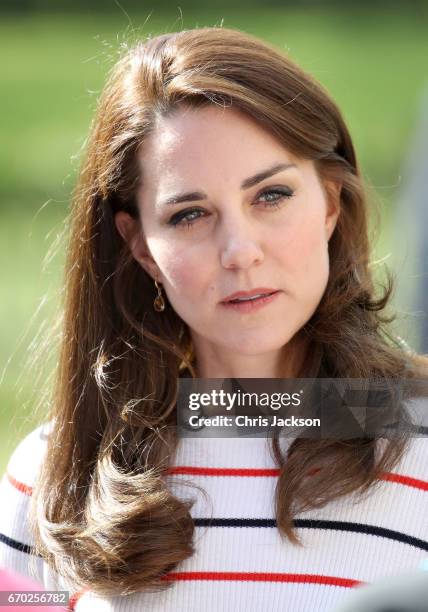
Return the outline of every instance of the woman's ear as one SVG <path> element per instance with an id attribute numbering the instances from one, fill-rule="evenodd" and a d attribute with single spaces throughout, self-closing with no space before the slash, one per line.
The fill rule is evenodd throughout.
<path id="1" fill-rule="evenodd" d="M 323 185 L 326 196 L 327 209 L 326 211 L 325 224 L 326 238 L 329 240 L 335 229 L 341 208 L 341 203 L 340 194 L 341 196 L 342 183 L 331 180 L 326 180 Z"/>
<path id="2" fill-rule="evenodd" d="M 119 233 L 128 246 L 134 258 L 154 280 L 161 281 L 161 274 L 159 269 L 151 254 L 145 239 L 143 233 L 139 220 L 133 218 L 130 214 L 123 211 L 119 211 L 115 215 L 114 219 L 116 227 Z"/>

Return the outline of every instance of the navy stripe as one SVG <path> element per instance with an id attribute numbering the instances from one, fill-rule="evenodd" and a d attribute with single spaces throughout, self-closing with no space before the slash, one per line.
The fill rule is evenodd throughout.
<path id="1" fill-rule="evenodd" d="M 423 436 L 428 436 L 428 427 L 424 426 L 419 426 L 414 429 L 417 430 L 413 433 L 419 433 L 425 435 Z"/>
<path id="2" fill-rule="evenodd" d="M 296 527 L 310 528 L 329 529 L 373 535 L 387 538 L 419 548 L 428 552 L 428 542 L 412 536 L 393 530 L 373 525 L 359 523 L 340 521 L 336 521 L 313 519 L 296 519 L 294 522 Z"/>
<path id="3" fill-rule="evenodd" d="M 225 519 L 217 518 L 195 518 L 194 521 L 195 526 L 200 527 L 210 526 L 215 527 L 276 527 L 276 519 L 247 519 L 229 518 Z"/>
<path id="4" fill-rule="evenodd" d="M 24 553 L 29 554 L 35 554 L 33 547 L 29 545 L 20 542 L 9 537 L 2 533 L 0 533 L 0 542 L 12 548 Z"/>
<path id="5" fill-rule="evenodd" d="M 400 532 L 372 525 L 351 522 L 313 519 L 297 519 L 293 521 L 295 527 L 299 528 L 320 529 L 326 529 L 380 536 L 403 543 L 428 551 L 428 542 Z M 200 527 L 258 527 L 273 528 L 277 526 L 275 519 L 240 519 L 234 518 L 222 519 L 214 518 L 210 519 L 200 518 L 194 519 L 195 526 Z"/>
<path id="6" fill-rule="evenodd" d="M 358 533 L 383 537 L 416 547 L 428 552 L 428 542 L 400 532 L 376 526 L 351 522 L 314 519 L 296 519 L 292 522 L 296 528 L 325 529 Z M 196 527 L 254 527 L 273 528 L 277 526 L 275 519 L 246 519 L 230 518 L 226 519 L 212 518 L 194 518 L 194 523 Z M 27 554 L 35 554 L 33 547 L 13 539 L 0 532 L 0 541 L 6 545 Z"/>

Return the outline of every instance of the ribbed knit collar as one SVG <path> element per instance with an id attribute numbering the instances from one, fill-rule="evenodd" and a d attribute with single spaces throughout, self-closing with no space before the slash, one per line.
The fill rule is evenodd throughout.
<path id="1" fill-rule="evenodd" d="M 236 468 L 248 468 L 265 469 L 278 467 L 275 462 L 271 448 L 272 441 L 268 437 L 254 438 L 207 438 L 184 438 L 180 439 L 174 463 L 176 465 L 186 465 L 203 467 Z M 281 448 L 285 452 L 292 442 L 292 438 L 281 439 Z"/>

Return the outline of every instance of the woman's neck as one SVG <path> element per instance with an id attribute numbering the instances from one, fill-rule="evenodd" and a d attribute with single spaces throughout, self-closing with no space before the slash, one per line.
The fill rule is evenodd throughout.
<path id="1" fill-rule="evenodd" d="M 221 347 L 206 346 L 198 341 L 194 342 L 195 360 L 195 370 L 198 378 L 291 378 L 298 377 L 307 351 L 307 343 L 296 337 L 280 349 L 263 354 L 251 355 L 245 355 L 229 352 Z"/>

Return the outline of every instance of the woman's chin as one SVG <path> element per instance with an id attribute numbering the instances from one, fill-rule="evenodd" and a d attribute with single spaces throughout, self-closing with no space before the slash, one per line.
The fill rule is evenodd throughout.
<path id="1" fill-rule="evenodd" d="M 225 345 L 223 342 L 223 350 L 225 349 L 232 354 L 236 354 L 242 356 L 243 358 L 248 357 L 254 357 L 279 351 L 283 348 L 285 342 L 278 342 L 278 337 L 270 341 L 265 337 L 254 337 L 256 338 L 238 340 L 234 342 L 229 342 Z"/>

